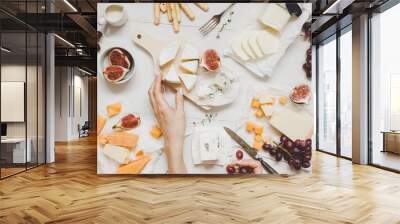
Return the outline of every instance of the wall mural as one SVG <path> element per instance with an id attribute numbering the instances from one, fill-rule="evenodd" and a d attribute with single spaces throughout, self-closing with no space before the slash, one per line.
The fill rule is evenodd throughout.
<path id="1" fill-rule="evenodd" d="M 262 174 L 294 174 L 311 172 L 312 140 L 314 127 L 311 67 L 311 50 L 310 35 L 311 3 L 131 3 L 123 4 L 99 3 L 98 8 L 98 31 L 99 42 L 98 59 L 98 126 L 97 170 L 98 174 Z"/>

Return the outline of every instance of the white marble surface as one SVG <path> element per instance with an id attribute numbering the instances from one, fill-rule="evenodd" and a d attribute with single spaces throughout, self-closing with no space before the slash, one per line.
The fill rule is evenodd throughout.
<path id="1" fill-rule="evenodd" d="M 162 15 L 161 23 L 158 27 L 153 24 L 153 3 L 130 3 L 123 4 L 128 13 L 129 20 L 125 25 L 119 28 L 108 27 L 105 32 L 100 42 L 101 50 L 98 55 L 102 55 L 104 49 L 111 47 L 122 47 L 130 52 L 134 58 L 135 64 L 133 77 L 129 82 L 119 85 L 113 85 L 108 83 L 101 74 L 101 69 L 98 68 L 98 114 L 106 115 L 106 105 L 115 102 L 120 102 L 124 105 L 121 114 L 132 113 L 139 114 L 143 120 L 141 128 L 131 131 L 140 135 L 139 148 L 149 152 L 162 148 L 162 141 L 153 140 L 149 135 L 149 130 L 155 121 L 147 93 L 149 87 L 154 77 L 152 59 L 144 50 L 134 44 L 132 40 L 132 34 L 136 29 L 145 31 L 152 36 L 166 40 L 183 40 L 190 43 L 200 51 L 210 48 L 214 48 L 222 55 L 225 49 L 229 47 L 230 41 L 251 23 L 256 23 L 255 19 L 265 3 L 236 4 L 233 9 L 232 22 L 228 25 L 217 40 L 216 33 L 227 18 L 223 18 L 221 23 L 215 30 L 205 37 L 199 33 L 198 28 L 209 20 L 211 16 L 223 10 L 230 3 L 210 3 L 210 9 L 206 14 L 192 4 L 188 4 L 196 16 L 195 21 L 191 22 L 182 14 L 181 30 L 177 35 L 173 32 L 172 27 L 167 21 L 166 15 Z M 311 84 L 302 68 L 305 58 L 305 52 L 310 47 L 310 43 L 303 40 L 303 37 L 298 37 L 289 47 L 270 78 L 259 78 L 228 57 L 222 57 L 222 63 L 241 77 L 241 91 L 237 100 L 229 106 L 209 112 L 216 115 L 215 119 L 207 125 L 214 126 L 227 126 L 233 128 L 243 135 L 249 142 L 253 142 L 252 136 L 246 134 L 241 126 L 247 119 L 255 119 L 249 107 L 253 86 L 266 87 L 273 87 L 288 93 L 296 84 L 305 83 Z M 189 173 L 225 173 L 225 166 L 197 166 L 193 165 L 191 154 L 191 132 L 195 123 L 200 124 L 206 113 L 190 102 L 185 102 L 185 107 L 188 123 L 184 152 L 184 159 Z M 104 156 L 99 145 L 98 150 L 98 173 L 114 173 L 117 165 Z M 279 171 L 285 173 L 292 173 L 285 162 L 278 163 L 272 160 L 262 151 L 261 154 Z M 166 173 L 165 157 L 161 156 L 150 172 L 146 167 L 145 172 Z M 103 131 L 104 133 L 111 132 L 111 127 L 120 118 L 116 116 L 109 119 Z M 103 15 L 107 3 L 100 3 L 98 7 L 98 19 Z M 170 93 L 166 93 L 167 101 L 173 106 L 175 97 Z M 235 152 L 235 143 L 231 141 L 232 156 Z M 313 107 L 313 101 L 305 109 L 311 112 Z M 261 124 L 268 122 L 258 118 L 257 122 Z M 274 133 L 267 129 L 266 133 Z"/>

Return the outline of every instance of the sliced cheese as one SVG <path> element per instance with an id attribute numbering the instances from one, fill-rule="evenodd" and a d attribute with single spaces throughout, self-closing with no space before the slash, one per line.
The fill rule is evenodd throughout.
<path id="1" fill-rule="evenodd" d="M 278 36 L 266 30 L 265 31 L 257 32 L 256 36 L 256 40 L 258 45 L 261 50 L 265 55 L 272 54 L 278 51 L 280 47 L 280 42 Z"/>
<path id="2" fill-rule="evenodd" d="M 284 8 L 277 4 L 266 4 L 266 6 L 263 12 L 259 17 L 258 20 L 264 25 L 270 27 L 279 32 L 284 28 L 289 21 L 291 17 L 291 16 L 285 6 L 285 8 Z"/>
<path id="3" fill-rule="evenodd" d="M 236 38 L 235 38 L 232 43 L 231 46 L 232 50 L 236 56 L 240 58 L 241 60 L 246 61 L 250 59 L 250 57 L 246 54 L 242 48 L 242 43 L 241 45 L 242 37 L 240 36 Z"/>
<path id="4" fill-rule="evenodd" d="M 120 113 L 120 112 L 122 108 L 122 107 L 121 103 L 115 103 L 107 105 L 106 109 L 107 111 L 107 115 L 110 117 L 114 116 Z"/>
<path id="5" fill-rule="evenodd" d="M 123 147 L 115 146 L 110 144 L 106 144 L 103 150 L 104 155 L 111 159 L 120 164 L 125 164 L 127 163 L 129 159 L 129 155 L 130 151 L 127 149 Z"/>
<path id="6" fill-rule="evenodd" d="M 179 44 L 176 40 L 175 42 L 173 42 L 168 45 L 163 49 L 162 50 L 159 56 L 159 66 L 161 67 L 167 64 L 171 61 L 174 60 L 179 50 Z"/>
<path id="7" fill-rule="evenodd" d="M 249 33 L 245 33 L 242 37 L 241 44 L 242 48 L 247 55 L 252 59 L 256 59 L 257 58 L 256 56 L 251 49 L 249 43 L 249 39 L 252 34 L 251 32 L 247 32 Z"/>
<path id="8" fill-rule="evenodd" d="M 290 139 L 294 141 L 298 139 L 303 140 L 311 138 L 313 131 L 313 118 L 308 112 L 300 110 L 295 111 L 295 110 L 285 107 L 275 111 L 272 115 L 270 121 L 270 125 L 271 125 L 283 134 L 290 138 Z"/>
<path id="9" fill-rule="evenodd" d="M 146 165 L 151 159 L 151 157 L 147 155 L 144 155 L 140 157 L 140 158 L 133 161 L 126 165 L 122 166 L 120 166 L 117 170 L 118 173 L 121 174 L 140 174 Z"/>
<path id="10" fill-rule="evenodd" d="M 107 120 L 108 119 L 103 116 L 98 114 L 97 117 L 97 135 L 99 135 L 103 129 Z"/>
<path id="11" fill-rule="evenodd" d="M 253 32 L 252 35 L 250 35 L 248 39 L 248 43 L 252 51 L 256 56 L 258 58 L 260 58 L 264 56 L 263 52 L 257 42 L 257 33 L 260 32 L 264 32 L 262 31 L 256 31 L 258 32 Z"/>
<path id="12" fill-rule="evenodd" d="M 218 148 L 220 144 L 220 138 L 218 132 L 214 131 L 210 131 L 208 132 L 204 132 L 200 133 L 199 140 L 199 148 L 201 161 L 210 161 L 217 160 L 218 156 Z"/>
<path id="13" fill-rule="evenodd" d="M 131 149 L 135 148 L 138 142 L 140 136 L 126 132 L 114 132 L 109 134 L 100 136 L 100 143 L 105 144 L 109 144 L 117 146 L 124 147 Z"/>
<path id="14" fill-rule="evenodd" d="M 179 84 L 180 82 L 178 74 L 174 66 L 172 66 L 165 75 L 163 79 L 164 80 L 170 83 Z"/>
<path id="15" fill-rule="evenodd" d="M 192 60 L 194 61 L 185 61 L 180 64 L 180 68 L 185 72 L 193 74 L 197 73 L 198 67 L 198 61 L 196 60 Z"/>
<path id="16" fill-rule="evenodd" d="M 195 49 L 192 45 L 186 44 L 182 51 L 181 57 L 181 61 L 188 61 L 195 60 L 199 60 L 199 53 L 196 48 Z"/>
<path id="17" fill-rule="evenodd" d="M 181 81 L 185 87 L 188 91 L 191 91 L 195 85 L 197 78 L 197 76 L 196 75 L 183 73 L 184 74 L 179 74 L 179 77 Z"/>

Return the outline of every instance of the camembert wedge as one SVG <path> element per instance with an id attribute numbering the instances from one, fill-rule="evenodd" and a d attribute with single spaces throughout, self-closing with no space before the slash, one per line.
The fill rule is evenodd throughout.
<path id="1" fill-rule="evenodd" d="M 174 66 L 173 65 L 165 75 L 163 79 L 164 80 L 167 82 L 175 84 L 179 84 L 180 82 L 178 74 Z"/>
<path id="2" fill-rule="evenodd" d="M 194 60 L 192 61 L 185 61 L 181 62 L 180 67 L 183 71 L 189 73 L 193 74 L 197 73 L 198 68 L 199 64 L 198 60 Z"/>
<path id="3" fill-rule="evenodd" d="M 197 76 L 192 74 L 181 73 L 183 74 L 179 74 L 179 77 L 182 83 L 187 90 L 190 91 L 194 88 L 197 78 Z"/>
<path id="4" fill-rule="evenodd" d="M 167 45 L 161 52 L 159 56 L 159 66 L 162 67 L 170 62 L 175 59 L 179 50 L 179 43 L 176 41 Z"/>

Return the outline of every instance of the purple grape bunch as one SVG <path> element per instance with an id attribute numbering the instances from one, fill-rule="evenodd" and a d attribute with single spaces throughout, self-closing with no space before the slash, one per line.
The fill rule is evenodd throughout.
<path id="1" fill-rule="evenodd" d="M 264 143 L 263 150 L 267 152 L 278 161 L 284 160 L 284 161 L 288 162 L 289 166 L 299 171 L 301 168 L 308 168 L 311 166 L 312 150 L 312 140 L 310 139 L 302 140 L 298 139 L 293 141 L 283 134 L 280 138 L 280 143 L 273 145 Z"/>

